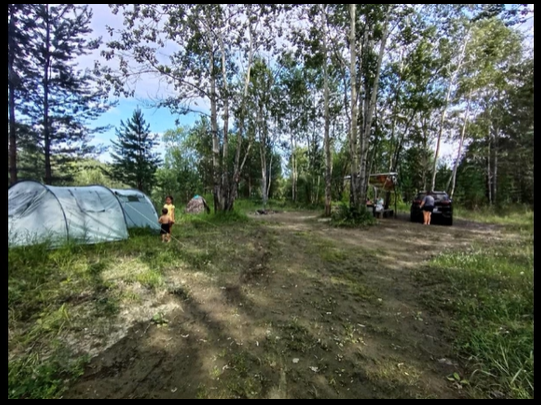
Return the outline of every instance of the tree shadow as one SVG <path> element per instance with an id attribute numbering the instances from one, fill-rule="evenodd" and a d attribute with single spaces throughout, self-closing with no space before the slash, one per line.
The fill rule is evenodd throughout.
<path id="1" fill-rule="evenodd" d="M 461 396 L 449 388 L 445 377 L 457 369 L 437 361 L 452 354 L 441 330 L 445 325 L 436 313 L 428 314 L 418 300 L 422 291 L 412 282 L 410 270 L 397 264 L 395 260 L 386 261 L 382 252 L 366 256 L 357 243 L 340 241 L 339 248 L 346 252 L 345 258 L 320 255 L 326 240 L 321 234 L 331 239 L 337 236 L 312 224 L 307 228 L 311 238 L 318 238 L 322 243 L 314 248 L 313 240 L 300 236 L 298 228 L 260 226 L 247 236 L 264 245 L 239 262 L 240 267 L 220 275 L 218 284 L 215 277 L 203 282 L 192 278 L 186 287 L 175 287 L 166 298 L 178 304 L 179 308 L 167 314 L 164 323 L 146 322 L 135 325 L 126 337 L 92 361 L 82 379 L 66 394 L 65 398 L 93 398 L 110 399 L 133 398 L 187 399 L 196 398 L 351 398 L 359 399 L 436 397 L 456 398 Z M 182 256 L 192 268 L 200 261 L 185 251 Z M 187 274 L 205 271 L 202 267 L 183 270 Z M 352 230 L 350 234 L 358 237 L 360 233 Z"/>

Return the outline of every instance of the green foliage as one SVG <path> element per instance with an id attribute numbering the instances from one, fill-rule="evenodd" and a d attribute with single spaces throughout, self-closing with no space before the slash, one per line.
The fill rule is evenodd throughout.
<path id="1" fill-rule="evenodd" d="M 134 111 L 132 118 L 127 123 L 121 122 L 121 126 L 117 133 L 117 141 L 112 141 L 113 147 L 113 151 L 111 154 L 113 158 L 113 162 L 110 176 L 115 180 L 123 183 L 149 194 L 154 187 L 156 170 L 161 161 L 158 155 L 154 150 L 158 142 L 157 135 L 153 135 L 150 131 L 150 125 L 147 124 L 140 109 Z"/>
<path id="2" fill-rule="evenodd" d="M 358 227 L 375 225 L 377 222 L 372 212 L 364 207 L 357 209 L 344 203 L 338 203 L 333 208 L 331 220 L 334 225 L 340 227 Z"/>
<path id="3" fill-rule="evenodd" d="M 98 151 L 95 146 L 90 145 L 93 135 L 105 131 L 104 127 L 91 128 L 91 122 L 112 106 L 107 100 L 107 92 L 99 85 L 100 77 L 100 68 L 83 70 L 77 68 L 77 59 L 91 53 L 99 47 L 101 41 L 93 39 L 89 36 L 92 32 L 91 24 L 92 12 L 89 5 L 65 4 L 52 5 L 42 4 L 35 4 L 30 7 L 28 17 L 34 20 L 28 34 L 32 39 L 27 50 L 32 55 L 21 69 L 20 74 L 24 76 L 27 87 L 24 98 L 18 106 L 18 114 L 23 122 L 34 128 L 32 141 L 33 147 L 28 152 L 34 151 L 43 156 L 43 165 L 42 170 L 44 181 L 48 184 L 67 177 L 62 166 L 76 157 L 87 155 Z M 53 156 L 58 169 L 53 172 L 52 162 Z"/>
<path id="4" fill-rule="evenodd" d="M 83 357 L 79 358 L 75 357 L 70 353 L 59 349 L 46 360 L 41 360 L 35 356 L 28 356 L 14 362 L 8 362 L 8 400 L 19 399 L 60 399 L 67 386 L 67 384 L 76 380 L 83 375 L 84 367 L 88 361 L 88 357 Z"/>
<path id="5" fill-rule="evenodd" d="M 192 127 L 182 127 L 167 131 L 164 135 L 162 140 L 167 146 L 164 165 L 156 172 L 156 185 L 153 194 L 154 199 L 161 202 L 166 195 L 173 195 L 178 203 L 188 203 L 196 194 L 200 195 L 212 187 L 212 169 L 210 129 L 208 120 L 203 118 Z"/>

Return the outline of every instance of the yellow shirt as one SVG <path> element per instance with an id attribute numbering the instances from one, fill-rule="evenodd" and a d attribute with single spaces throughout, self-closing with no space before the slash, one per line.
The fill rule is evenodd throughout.
<path id="1" fill-rule="evenodd" d="M 171 204 L 166 204 L 165 203 L 164 208 L 168 210 L 168 214 L 171 220 L 171 221 L 175 222 L 175 206 Z"/>

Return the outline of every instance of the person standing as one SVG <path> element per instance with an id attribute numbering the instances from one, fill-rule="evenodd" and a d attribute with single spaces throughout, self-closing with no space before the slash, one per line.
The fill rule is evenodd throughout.
<path id="1" fill-rule="evenodd" d="M 161 225 L 161 229 L 160 233 L 162 238 L 162 242 L 165 242 L 170 243 L 171 239 L 171 230 L 172 222 L 169 215 L 168 216 L 168 211 L 165 207 L 162 210 L 162 215 L 159 219 L 158 221 Z"/>
<path id="2" fill-rule="evenodd" d="M 431 221 L 431 216 L 434 209 L 435 204 L 435 200 L 433 196 L 431 191 L 429 191 L 425 197 L 424 197 L 420 206 L 423 212 L 424 221 L 423 225 L 430 225 Z"/>
<path id="3" fill-rule="evenodd" d="M 167 209 L 169 218 L 171 222 L 170 227 L 170 231 L 175 223 L 175 207 L 173 204 L 173 197 L 171 196 L 167 196 L 165 200 L 165 204 L 163 208 Z"/>

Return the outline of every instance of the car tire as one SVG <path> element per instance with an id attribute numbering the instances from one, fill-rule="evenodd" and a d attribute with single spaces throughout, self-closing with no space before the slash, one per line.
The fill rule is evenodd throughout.
<path id="1" fill-rule="evenodd" d="M 447 218 L 445 222 L 446 225 L 448 226 L 452 226 L 453 224 L 453 218 L 452 216 L 448 218 Z"/>

